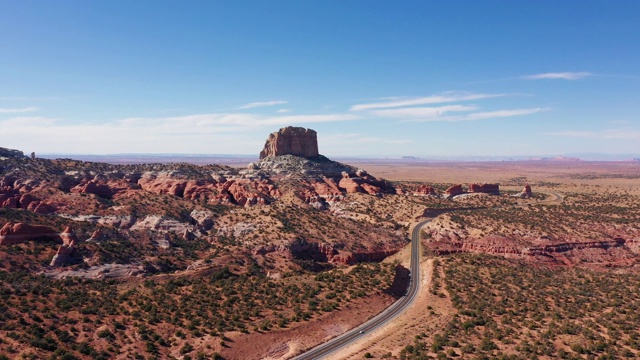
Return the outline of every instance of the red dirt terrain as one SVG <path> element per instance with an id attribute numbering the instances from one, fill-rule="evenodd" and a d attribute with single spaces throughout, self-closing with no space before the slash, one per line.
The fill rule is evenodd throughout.
<path id="1" fill-rule="evenodd" d="M 457 259 L 460 253 L 487 254 L 537 268 L 594 270 L 614 274 L 635 274 L 639 268 L 640 172 L 638 164 L 572 162 L 568 165 L 542 161 L 489 163 L 364 162 L 353 166 L 332 161 L 314 152 L 317 147 L 298 144 L 292 136 L 298 131 L 285 128 L 268 140 L 263 158 L 241 168 L 222 165 L 193 165 L 186 163 L 117 165 L 68 159 L 30 159 L 15 151 L 0 159 L 0 291 L 3 300 L 0 314 L 0 353 L 10 358 L 22 356 L 36 358 L 186 358 L 222 356 L 229 359 L 288 358 L 366 320 L 395 300 L 406 286 L 398 276 L 398 262 L 407 267 L 408 227 L 422 216 L 436 217 L 422 232 L 425 259 Z M 386 335 L 359 346 L 377 356 L 399 356 L 408 344 L 401 341 L 423 334 L 418 321 L 436 317 L 443 327 L 460 310 L 447 291 L 436 290 L 432 296 L 424 297 L 436 313 L 403 318 L 406 325 L 388 343 Z M 449 278 L 443 269 L 428 268 L 427 290 L 435 273 L 441 289 Z M 559 201 L 552 198 L 553 193 L 563 195 Z M 388 176 L 393 182 L 370 174 Z M 460 356 L 462 349 L 451 347 Z"/>

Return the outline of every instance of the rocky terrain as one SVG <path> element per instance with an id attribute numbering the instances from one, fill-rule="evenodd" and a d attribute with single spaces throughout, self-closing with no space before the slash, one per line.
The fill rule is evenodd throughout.
<path id="1" fill-rule="evenodd" d="M 318 155 L 315 131 L 286 127 L 268 138 L 261 160 L 242 168 L 214 165 L 193 165 L 184 163 L 115 165 L 66 159 L 50 160 L 24 156 L 21 151 L 3 150 L 0 167 L 0 286 L 4 303 L 0 332 L 0 355 L 31 357 L 99 358 L 180 357 L 215 351 L 228 357 L 236 350 L 217 344 L 246 333 L 270 331 L 324 318 L 324 314 L 359 305 L 363 296 L 377 304 L 372 309 L 391 303 L 404 289 L 397 286 L 396 265 L 378 263 L 408 245 L 406 227 L 421 205 L 408 206 L 407 211 L 392 215 L 374 205 L 397 206 L 395 185 L 357 168 Z M 195 310 L 193 292 L 220 293 L 207 301 L 207 311 L 190 315 L 174 304 L 188 304 Z M 45 306 L 63 315 L 62 320 L 37 306 L 39 290 L 52 294 Z M 35 317 L 25 320 L 19 301 L 27 301 Z M 208 348 L 189 349 L 189 345 L 210 337 Z M 145 320 L 146 331 L 136 327 L 141 315 Z M 47 327 L 57 327 L 61 334 L 49 333 Z M 80 306 L 70 312 L 69 301 Z"/>
<path id="2" fill-rule="evenodd" d="M 20 151 L 0 148 L 0 294 L 2 301 L 0 324 L 0 356 L 35 358 L 181 358 L 215 356 L 233 359 L 241 353 L 252 359 L 265 356 L 253 342 L 280 340 L 264 348 L 273 358 L 285 358 L 325 339 L 324 333 L 314 330 L 331 322 L 347 328 L 365 319 L 403 294 L 406 269 L 396 261 L 407 244 L 408 227 L 421 217 L 436 217 L 422 232 L 426 257 L 449 257 L 461 253 L 481 253 L 548 268 L 582 268 L 619 273 L 637 273 L 640 248 L 640 195 L 633 183 L 639 174 L 635 168 L 616 170 L 576 170 L 564 166 L 552 180 L 521 175 L 522 169 L 500 172 L 470 172 L 444 176 L 442 171 L 430 172 L 419 182 L 415 170 L 408 181 L 389 181 L 373 176 L 360 167 L 335 162 L 319 154 L 314 130 L 288 127 L 269 136 L 258 161 L 242 167 L 180 163 L 117 165 L 68 159 L 50 160 L 26 156 Z M 296 346 L 285 339 L 293 331 L 302 339 Z M 563 193 L 562 199 L 549 202 L 549 193 Z M 616 183 L 601 188 L 603 179 Z"/>

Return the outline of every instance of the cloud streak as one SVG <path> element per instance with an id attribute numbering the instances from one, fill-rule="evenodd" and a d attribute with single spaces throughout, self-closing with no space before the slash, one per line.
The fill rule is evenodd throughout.
<path id="1" fill-rule="evenodd" d="M 440 117 L 446 113 L 451 112 L 459 112 L 476 110 L 477 106 L 449 105 L 450 106 L 430 107 L 414 107 L 394 109 L 376 110 L 370 112 L 374 115 L 384 117 L 410 117 L 433 118 Z"/>
<path id="2" fill-rule="evenodd" d="M 469 121 L 486 119 L 495 118 L 501 118 L 518 116 L 529 115 L 549 110 L 548 108 L 531 108 L 527 109 L 512 109 L 500 110 L 485 112 L 472 113 L 460 120 L 465 120 Z"/>
<path id="3" fill-rule="evenodd" d="M 359 111 L 391 108 L 415 106 L 455 102 L 476 100 L 506 96 L 505 94 L 480 94 L 458 93 L 447 93 L 440 95 L 436 95 L 424 97 L 404 99 L 392 101 L 388 101 L 353 105 L 350 109 L 350 111 Z"/>
<path id="4" fill-rule="evenodd" d="M 555 73 L 551 72 L 549 73 L 545 73 L 530 75 L 523 76 L 520 78 L 527 80 L 536 80 L 551 79 L 574 80 L 578 80 L 593 75 L 588 72 L 559 72 Z"/>
<path id="5" fill-rule="evenodd" d="M 21 113 L 34 112 L 39 110 L 39 108 L 35 107 L 26 107 L 22 108 L 0 108 L 0 113 Z"/>
<path id="6" fill-rule="evenodd" d="M 276 101 L 255 102 L 249 103 L 239 107 L 238 109 L 248 109 L 260 107 L 274 106 L 279 105 L 287 104 L 288 102 L 289 101 L 274 100 Z"/>

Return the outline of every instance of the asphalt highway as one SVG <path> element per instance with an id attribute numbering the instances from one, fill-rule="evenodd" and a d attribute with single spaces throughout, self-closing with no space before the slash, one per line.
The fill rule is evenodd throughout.
<path id="1" fill-rule="evenodd" d="M 420 284 L 420 229 L 432 219 L 428 219 L 417 224 L 412 231 L 411 238 L 410 283 L 406 295 L 399 299 L 389 307 L 375 317 L 355 328 L 298 356 L 292 359 L 296 360 L 319 359 L 331 354 L 348 345 L 360 337 L 384 325 L 401 313 L 412 303 L 419 292 Z"/>

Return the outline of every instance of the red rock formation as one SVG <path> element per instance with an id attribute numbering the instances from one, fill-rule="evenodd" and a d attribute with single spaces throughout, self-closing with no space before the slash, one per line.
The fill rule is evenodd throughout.
<path id="1" fill-rule="evenodd" d="M 20 207 L 20 208 L 27 209 L 32 202 L 37 200 L 35 197 L 30 194 L 25 194 L 21 196 L 19 201 Z"/>
<path id="2" fill-rule="evenodd" d="M 72 192 L 77 193 L 86 193 L 93 194 L 100 197 L 107 198 L 112 198 L 114 191 L 106 184 L 101 184 L 94 180 L 92 180 L 78 185 L 69 190 Z"/>
<path id="3" fill-rule="evenodd" d="M 342 200 L 344 196 L 337 183 L 333 179 L 324 177 L 322 182 L 312 182 L 311 185 L 316 193 L 313 195 L 322 197 L 325 200 L 330 203 Z"/>
<path id="4" fill-rule="evenodd" d="M 532 197 L 532 193 L 531 186 L 527 184 L 528 185 L 525 185 L 523 189 L 520 193 L 511 196 L 513 197 L 517 197 L 525 199 L 531 198 Z"/>
<path id="5" fill-rule="evenodd" d="M 338 184 L 339 187 L 343 189 L 348 193 L 363 193 L 366 191 L 360 186 L 365 182 L 361 178 L 357 177 L 353 178 L 346 172 L 342 174 L 342 178 Z"/>
<path id="6" fill-rule="evenodd" d="M 450 187 L 445 191 L 445 197 L 450 198 L 454 196 L 459 195 L 464 193 L 464 191 L 461 184 L 457 184 Z"/>
<path id="7" fill-rule="evenodd" d="M 146 191 L 157 194 L 167 194 L 180 197 L 183 197 L 187 184 L 187 180 L 179 180 L 167 178 L 143 177 L 138 180 L 138 184 Z"/>
<path id="8" fill-rule="evenodd" d="M 59 235 L 62 240 L 64 245 L 72 245 L 76 243 L 78 239 L 77 238 L 77 237 L 70 226 L 67 226 Z"/>
<path id="9" fill-rule="evenodd" d="M 33 201 L 28 204 L 27 210 L 32 211 L 39 214 L 49 214 L 55 212 L 56 210 L 54 206 L 49 204 L 44 203 L 40 201 Z"/>
<path id="10" fill-rule="evenodd" d="M 499 184 L 469 184 L 468 188 L 468 192 L 471 193 L 482 193 L 495 194 L 499 194 Z"/>
<path id="11" fill-rule="evenodd" d="M 167 194 L 193 200 L 203 201 L 213 204 L 233 204 L 243 206 L 269 204 L 276 198 L 281 197 L 281 192 L 271 181 L 266 179 L 258 180 L 238 179 L 240 180 L 225 180 L 220 182 L 200 180 L 185 180 L 175 179 L 165 176 L 161 176 L 157 177 L 151 175 L 147 176 L 143 176 L 138 182 L 142 189 L 157 194 Z"/>
<path id="12" fill-rule="evenodd" d="M 28 240 L 33 240 L 43 238 L 54 240 L 58 242 L 61 240 L 59 234 L 49 227 L 37 225 L 29 225 L 22 223 L 13 223 L 7 222 L 0 230 L 0 245 L 12 245 L 22 243 Z"/>
<path id="13" fill-rule="evenodd" d="M 300 127 L 285 127 L 276 132 L 270 134 L 266 141 L 264 148 L 260 153 L 260 160 L 269 156 L 290 155 L 294 155 L 304 157 L 315 157 L 319 156 L 317 138 L 317 133 L 313 130 Z"/>
<path id="14" fill-rule="evenodd" d="M 88 241 L 93 241 L 100 240 L 104 238 L 104 234 L 99 230 L 95 230 L 92 234 Z"/>
<path id="15" fill-rule="evenodd" d="M 59 267 L 64 265 L 70 263 L 76 262 L 75 256 L 75 249 L 73 245 L 60 245 L 49 266 Z"/>
<path id="16" fill-rule="evenodd" d="M 420 185 L 414 192 L 414 196 L 437 196 L 437 194 L 435 190 L 432 186 L 426 185 Z"/>
<path id="17" fill-rule="evenodd" d="M 18 206 L 19 197 L 15 196 L 11 196 L 13 197 L 9 197 L 2 203 L 2 207 L 9 208 L 17 208 Z"/>

